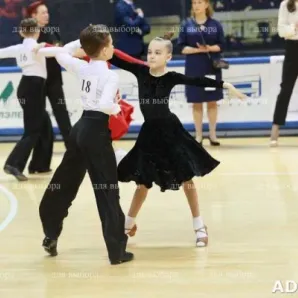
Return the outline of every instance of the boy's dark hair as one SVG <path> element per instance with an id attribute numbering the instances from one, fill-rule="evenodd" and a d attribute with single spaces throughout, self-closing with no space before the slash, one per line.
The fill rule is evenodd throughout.
<path id="1" fill-rule="evenodd" d="M 110 32 L 107 26 L 101 24 L 97 25 L 93 25 L 91 24 L 80 33 L 80 42 L 82 47 L 85 52 L 90 58 L 95 57 L 97 56 L 104 47 L 108 45 L 109 41 Z"/>
<path id="2" fill-rule="evenodd" d="M 40 31 L 40 27 L 39 27 L 37 22 L 35 19 L 31 18 L 27 18 L 27 19 L 22 20 L 20 24 L 19 32 L 23 34 L 23 35 L 27 37 L 27 36 L 31 36 Z"/>
<path id="3" fill-rule="evenodd" d="M 290 13 L 292 13 L 296 11 L 296 0 L 289 0 L 287 4 L 287 8 Z"/>

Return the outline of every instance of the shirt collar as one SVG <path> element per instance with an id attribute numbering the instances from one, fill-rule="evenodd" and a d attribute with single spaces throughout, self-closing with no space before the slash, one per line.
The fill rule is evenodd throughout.
<path id="1" fill-rule="evenodd" d="M 107 61 L 99 60 L 94 60 L 90 59 L 89 64 L 93 64 L 98 66 L 108 68 L 108 64 Z"/>
<path id="2" fill-rule="evenodd" d="M 24 38 L 23 43 L 24 44 L 37 44 L 37 40 L 33 38 Z"/>

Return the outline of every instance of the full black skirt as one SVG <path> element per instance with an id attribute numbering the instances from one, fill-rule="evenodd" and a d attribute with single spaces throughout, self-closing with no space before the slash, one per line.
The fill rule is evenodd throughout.
<path id="1" fill-rule="evenodd" d="M 152 187 L 154 183 L 158 185 L 162 192 L 169 190 L 178 190 L 183 182 L 189 181 L 195 176 L 203 176 L 209 173 L 217 167 L 220 162 L 214 159 L 183 127 L 177 116 L 171 113 L 166 118 L 150 119 L 145 121 L 142 126 L 137 140 L 134 146 L 121 161 L 118 166 L 118 179 L 122 182 L 128 182 L 133 181 L 138 185 L 144 185 L 148 188 Z"/>

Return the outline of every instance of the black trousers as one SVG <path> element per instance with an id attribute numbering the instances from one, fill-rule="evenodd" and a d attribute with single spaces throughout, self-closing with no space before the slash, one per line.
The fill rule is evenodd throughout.
<path id="1" fill-rule="evenodd" d="M 286 48 L 285 57 L 283 65 L 282 76 L 281 89 L 279 95 L 278 95 L 274 113 L 273 123 L 277 125 L 284 125 L 286 118 L 289 104 L 292 94 L 298 75 L 298 55 L 297 57 L 298 49 L 298 41 L 288 40 L 286 42 Z"/>
<path id="2" fill-rule="evenodd" d="M 51 158 L 52 160 L 53 144 L 53 134 L 49 129 L 49 123 L 51 122 L 48 114 L 45 109 L 44 90 L 45 81 L 42 77 L 28 76 L 23 76 L 18 87 L 17 94 L 18 99 L 23 111 L 24 133 L 20 141 L 16 145 L 6 161 L 6 164 L 18 168 L 22 173 L 24 169 L 32 151 L 41 137 L 43 135 L 42 150 L 38 152 L 34 151 L 29 168 L 33 165 L 41 162 L 38 160 L 42 160 L 42 164 L 45 169 L 50 168 Z"/>
<path id="3" fill-rule="evenodd" d="M 58 126 L 66 147 L 67 148 L 70 131 L 72 127 L 69 114 L 67 108 L 65 100 L 65 97 L 62 85 L 60 81 L 48 81 L 47 79 L 45 89 L 45 96 L 47 96 L 51 104 L 52 109 Z"/>
<path id="4" fill-rule="evenodd" d="M 61 163 L 54 174 L 46 191 L 42 199 L 39 210 L 44 232 L 46 236 L 52 239 L 57 240 L 62 231 L 63 221 L 68 215 L 68 210 L 76 196 L 87 171 L 88 171 L 93 187 L 99 215 L 101 220 L 103 234 L 110 260 L 118 260 L 126 248 L 127 236 L 125 233 L 125 217 L 120 205 L 117 171 L 117 166 L 110 133 L 108 126 L 108 115 L 99 112 L 91 111 L 85 111 L 82 117 L 74 126 L 71 131 L 69 139 L 69 145 Z"/>
<path id="5" fill-rule="evenodd" d="M 49 97 L 48 98 L 51 104 L 52 109 L 61 134 L 63 138 L 66 149 L 68 146 L 68 140 L 71 128 L 71 123 L 68 111 L 66 105 L 65 98 L 61 82 L 59 81 L 46 81 L 45 86 L 45 97 Z M 30 166 L 30 170 L 44 170 L 47 163 L 48 162 L 46 158 L 47 157 L 43 158 L 44 147 L 46 146 L 50 131 L 52 131 L 51 134 L 53 134 L 53 129 L 51 121 L 50 121 L 45 131 L 39 139 L 34 149 L 33 160 Z"/>

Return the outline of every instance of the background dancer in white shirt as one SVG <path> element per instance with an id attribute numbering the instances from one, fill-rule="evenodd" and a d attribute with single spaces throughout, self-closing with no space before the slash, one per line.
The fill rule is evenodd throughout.
<path id="1" fill-rule="evenodd" d="M 22 21 L 20 25 L 20 35 L 24 38 L 23 43 L 5 48 L 0 49 L 0 58 L 16 58 L 17 64 L 22 70 L 22 77 L 17 90 L 17 97 L 23 110 L 24 128 L 24 132 L 22 138 L 16 145 L 5 163 L 4 170 L 7 174 L 12 174 L 20 181 L 29 180 L 23 173 L 32 150 L 35 146 L 44 130 L 48 128 L 48 124 L 50 120 L 49 116 L 46 110 L 44 94 L 45 80 L 47 76 L 46 63 L 46 57 L 54 57 L 56 53 L 64 51 L 66 49 L 55 47 L 51 53 L 45 53 L 44 49 L 36 53 L 33 52 L 34 48 L 38 46 L 37 40 L 41 31 L 35 19 L 30 18 Z M 45 170 L 50 168 L 53 146 L 53 139 L 49 139 L 43 150 L 43 158 Z M 34 154 L 31 162 L 34 163 Z"/>

